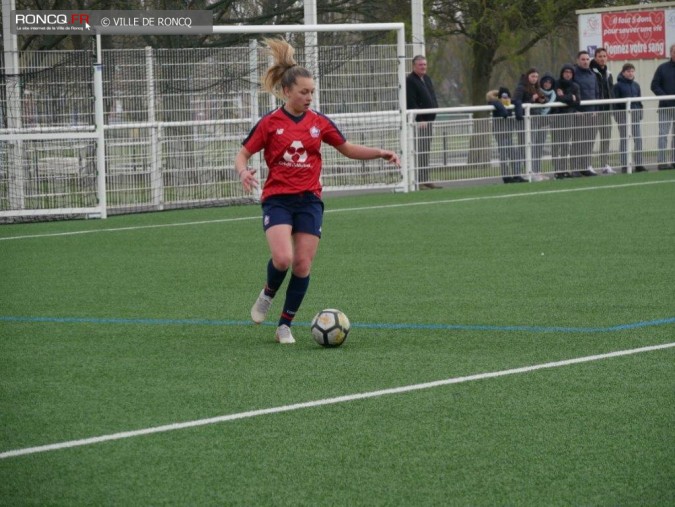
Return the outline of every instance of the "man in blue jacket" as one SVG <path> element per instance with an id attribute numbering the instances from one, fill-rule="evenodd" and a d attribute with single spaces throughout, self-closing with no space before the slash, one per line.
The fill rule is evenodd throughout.
<path id="1" fill-rule="evenodd" d="M 593 176 L 597 175 L 592 166 L 592 154 L 597 126 L 597 105 L 580 105 L 577 110 L 582 114 L 574 115 L 576 120 L 572 134 L 572 153 L 573 175 Z M 577 53 L 577 63 L 574 68 L 574 80 L 580 87 L 581 101 L 596 100 L 601 98 L 600 86 L 594 72 L 590 67 L 591 58 L 588 51 L 582 50 Z"/>
<path id="2" fill-rule="evenodd" d="M 675 169 L 675 100 L 670 100 L 660 100 L 658 112 L 659 126 L 658 151 L 658 170 Z M 657 67 L 651 85 L 651 90 L 656 96 L 675 95 L 675 43 L 670 48 L 670 59 Z M 671 142 L 671 150 L 667 152 L 668 140 L 668 136 L 671 129 L 673 132 L 673 138 Z"/>

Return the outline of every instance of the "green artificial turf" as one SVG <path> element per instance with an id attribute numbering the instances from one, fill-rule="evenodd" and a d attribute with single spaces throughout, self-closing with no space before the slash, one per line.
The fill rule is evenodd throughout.
<path id="1" fill-rule="evenodd" d="M 651 173 L 520 185 L 472 187 L 417 193 L 327 197 L 323 233 L 309 291 L 294 325 L 295 346 L 274 344 L 274 324 L 282 303 L 276 300 L 267 323 L 258 326 L 248 323 L 249 309 L 262 285 L 268 255 L 257 206 L 189 210 L 113 217 L 108 219 L 1 226 L 0 240 L 0 453 L 248 412 L 249 417 L 23 455 L 0 458 L 0 505 L 667 505 L 675 503 L 675 431 L 675 347 L 492 377 L 483 374 L 675 342 L 675 264 L 675 174 Z M 323 349 L 312 340 L 307 323 L 319 309 L 337 307 L 349 316 L 353 327 L 343 348 Z M 332 399 L 332 403 L 289 410 L 293 404 Z M 361 399 L 333 399 L 382 391 Z M 426 382 L 457 380 L 423 388 Z M 406 392 L 385 391 L 410 386 Z"/>

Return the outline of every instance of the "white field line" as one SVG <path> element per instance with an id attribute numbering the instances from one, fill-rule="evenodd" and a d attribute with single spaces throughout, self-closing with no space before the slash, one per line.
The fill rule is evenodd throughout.
<path id="1" fill-rule="evenodd" d="M 0 453 L 0 459 L 3 459 L 75 447 L 86 446 L 111 441 L 214 424 L 261 416 L 281 413 L 378 397 L 409 392 L 474 381 L 561 367 L 671 348 L 675 347 L 675 342 L 582 357 L 505 370 L 478 374 L 392 388 L 287 405 L 238 413 L 227 415 L 129 431 L 33 447 L 7 451 Z"/>
<path id="2" fill-rule="evenodd" d="M 502 199 L 586 191 L 623 188 L 659 184 L 675 183 L 675 180 L 640 182 L 579 188 L 551 190 L 508 194 L 489 196 L 482 196 L 432 201 L 423 201 L 382 205 L 375 205 L 352 208 L 332 209 L 326 210 L 326 213 L 355 212 L 382 209 L 461 203 L 485 200 Z M 132 231 L 146 229 L 170 227 L 176 227 L 256 220 L 260 220 L 260 215 L 254 216 L 175 223 L 148 225 L 86 230 L 53 233 L 0 237 L 0 241 L 4 241 L 37 238 L 79 235 L 106 232 Z"/>

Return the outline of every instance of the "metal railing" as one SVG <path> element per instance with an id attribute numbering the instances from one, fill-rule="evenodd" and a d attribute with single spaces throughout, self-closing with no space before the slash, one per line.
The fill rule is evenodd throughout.
<path id="1" fill-rule="evenodd" d="M 509 118 L 493 118 L 494 108 L 490 105 L 460 108 L 445 108 L 407 111 L 407 120 L 410 150 L 406 162 L 413 175 L 412 182 L 419 182 L 420 171 L 425 169 L 429 182 L 442 184 L 460 181 L 521 177 L 531 182 L 568 174 L 631 172 L 675 163 L 675 133 L 671 128 L 670 139 L 664 132 L 664 122 L 658 117 L 669 117 L 672 126 L 675 108 L 658 108 L 658 102 L 675 96 L 582 101 L 581 106 L 595 105 L 610 109 L 593 112 L 567 112 L 567 107 L 561 103 L 523 105 L 522 119 L 516 118 L 513 104 L 507 108 L 513 113 Z M 429 141 L 420 143 L 419 132 L 413 119 L 421 111 L 438 114 Z M 636 102 L 642 102 L 642 110 L 631 106 Z M 415 148 L 430 146 L 426 154 Z M 624 105 L 625 110 L 614 109 L 618 103 Z M 538 114 L 545 109 L 550 109 L 547 115 Z"/>
<path id="2" fill-rule="evenodd" d="M 278 104 L 254 82 L 267 64 L 257 44 L 249 47 L 191 51 L 111 50 L 102 54 L 103 65 L 96 64 L 90 54 L 23 54 L 25 74 L 6 78 L 0 103 L 0 218 L 117 213 L 248 202 L 256 197 L 244 194 L 232 164 L 245 136 L 262 114 Z M 331 148 L 324 149 L 323 183 L 326 190 L 417 190 L 421 181 L 443 184 L 478 180 L 529 181 L 594 172 L 628 172 L 675 163 L 673 128 L 665 130 L 666 120 L 672 125 L 675 108 L 657 108 L 662 96 L 582 102 L 608 109 L 592 113 L 569 112 L 562 104 L 524 105 L 522 118 L 493 118 L 491 105 L 423 110 L 438 113 L 432 128 L 422 129 L 412 120 L 418 111 L 403 111 L 396 98 L 401 88 L 400 60 L 395 45 L 355 48 L 321 48 L 319 59 L 325 70 L 317 81 L 323 86 L 319 108 L 330 116 L 351 142 L 395 150 L 403 155 L 401 170 L 381 161 L 357 161 L 344 158 Z M 251 161 L 258 165 L 263 183 L 267 170 L 259 154 Z M 68 88 L 68 74 L 78 82 Z M 617 103 L 627 106 L 623 111 L 615 110 Z M 374 72 L 377 79 L 363 79 Z M 639 100 L 645 108 L 632 107 Z"/>

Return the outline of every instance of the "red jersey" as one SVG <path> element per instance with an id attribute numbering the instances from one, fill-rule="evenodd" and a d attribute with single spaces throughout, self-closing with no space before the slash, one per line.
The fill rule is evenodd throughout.
<path id="1" fill-rule="evenodd" d="M 347 141 L 335 124 L 326 116 L 310 109 L 301 116 L 295 117 L 287 112 L 282 107 L 266 115 L 256 124 L 242 144 L 252 155 L 264 149 L 264 156 L 269 172 L 263 188 L 261 201 L 272 195 L 295 194 L 310 192 L 321 198 L 322 187 L 320 181 L 320 175 L 322 166 L 321 145 L 323 141 L 335 147 L 343 144 Z"/>

